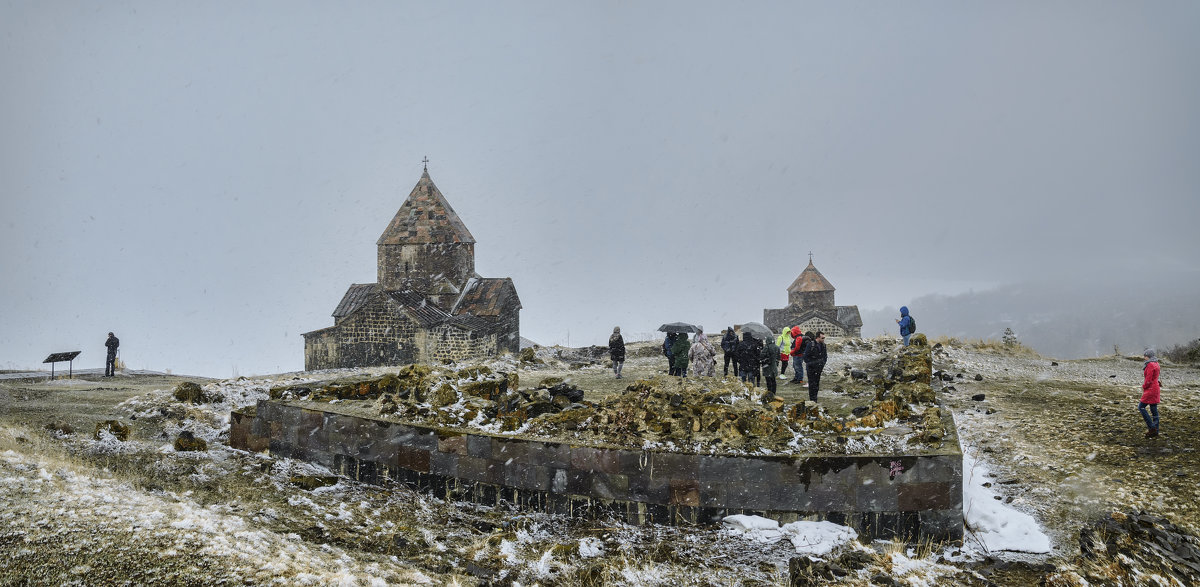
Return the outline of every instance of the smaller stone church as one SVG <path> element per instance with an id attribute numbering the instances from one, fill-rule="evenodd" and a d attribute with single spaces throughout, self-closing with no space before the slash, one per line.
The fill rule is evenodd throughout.
<path id="1" fill-rule="evenodd" d="M 430 178 L 427 168 L 377 242 L 377 283 L 351 285 L 333 312 L 334 326 L 305 333 L 305 370 L 443 362 L 519 351 L 519 312 L 521 304 L 511 278 L 482 278 L 475 271 L 474 256 L 475 239 Z"/>
<path id="2" fill-rule="evenodd" d="M 763 323 L 774 332 L 781 332 L 783 328 L 798 325 L 803 331 L 822 332 L 829 337 L 861 337 L 862 320 L 857 306 L 835 306 L 834 286 L 814 267 L 811 258 L 808 265 L 788 288 L 788 306 L 780 309 L 764 309 Z"/>

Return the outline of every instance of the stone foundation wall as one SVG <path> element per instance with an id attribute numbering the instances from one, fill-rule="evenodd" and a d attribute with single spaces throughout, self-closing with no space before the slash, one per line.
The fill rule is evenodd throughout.
<path id="1" fill-rule="evenodd" d="M 938 539 L 962 540 L 962 454 L 954 437 L 938 452 L 905 456 L 867 455 L 726 456 L 644 451 L 529 440 L 423 427 L 340 413 L 332 405 L 313 410 L 314 403 L 271 400 L 232 415 L 230 445 L 242 450 L 269 450 L 272 455 L 319 463 L 341 474 L 366 483 L 400 482 L 440 497 L 494 505 L 505 502 L 541 511 L 582 516 L 614 516 L 634 524 L 718 523 L 724 516 L 741 513 L 762 515 L 783 522 L 816 518 L 850 526 L 867 538 Z"/>

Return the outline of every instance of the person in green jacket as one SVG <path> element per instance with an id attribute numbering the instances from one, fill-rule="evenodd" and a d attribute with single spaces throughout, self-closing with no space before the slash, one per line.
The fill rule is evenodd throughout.
<path id="1" fill-rule="evenodd" d="M 686 377 L 689 359 L 689 351 L 691 345 L 686 334 L 682 334 L 677 335 L 670 352 L 671 360 L 671 375 Z"/>
<path id="2" fill-rule="evenodd" d="M 779 376 L 785 375 L 788 364 L 793 340 L 790 327 L 784 327 L 781 333 L 777 338 L 775 343 L 780 353 L 779 357 L 780 363 Z"/>

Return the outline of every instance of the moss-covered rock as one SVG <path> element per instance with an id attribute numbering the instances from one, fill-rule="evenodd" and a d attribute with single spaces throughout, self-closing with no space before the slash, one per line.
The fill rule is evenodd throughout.
<path id="1" fill-rule="evenodd" d="M 177 385 L 173 393 L 175 400 L 196 404 L 201 403 L 204 394 L 201 386 L 193 382 L 187 382 L 185 381 Z"/>
<path id="2" fill-rule="evenodd" d="M 207 451 L 207 443 L 204 439 L 196 438 L 192 432 L 188 431 L 182 431 L 174 442 L 173 446 L 176 451 L 184 452 L 189 451 Z"/>
<path id="3" fill-rule="evenodd" d="M 435 407 L 440 407 L 450 405 L 456 403 L 458 399 L 458 394 L 453 385 L 448 382 L 443 382 L 432 391 L 429 397 L 429 403 Z"/>
<path id="4" fill-rule="evenodd" d="M 58 420 L 47 423 L 44 428 L 49 431 L 64 435 L 70 435 L 75 433 L 74 428 L 69 423 L 59 420 Z"/>
<path id="5" fill-rule="evenodd" d="M 128 440 L 131 432 L 131 426 L 125 425 L 116 420 L 107 420 L 97 424 L 93 436 L 94 440 L 100 440 L 102 435 L 102 431 L 106 431 L 118 440 L 123 442 Z"/>
<path id="6" fill-rule="evenodd" d="M 322 487 L 332 486 L 338 483 L 338 477 L 334 476 L 318 475 L 300 475 L 290 477 L 289 482 L 291 484 L 309 491 Z"/>

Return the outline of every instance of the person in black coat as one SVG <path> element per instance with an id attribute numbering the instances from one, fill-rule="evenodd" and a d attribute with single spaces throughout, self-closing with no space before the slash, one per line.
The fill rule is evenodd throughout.
<path id="1" fill-rule="evenodd" d="M 663 343 L 663 354 L 668 362 L 668 373 L 674 375 L 673 368 L 674 370 L 671 350 L 674 345 L 676 339 L 677 333 L 669 332 L 666 336 Z"/>
<path id="2" fill-rule="evenodd" d="M 721 341 L 721 346 L 724 357 L 724 376 L 728 376 L 730 364 L 732 361 L 735 377 L 740 376 L 737 350 L 739 342 L 732 326 L 726 329 Z"/>
<path id="3" fill-rule="evenodd" d="M 616 379 L 622 378 L 621 373 L 625 359 L 626 351 L 622 335 L 621 335 L 619 326 L 613 328 L 614 329 L 608 343 L 610 356 L 613 364 L 613 369 Z"/>
<path id="4" fill-rule="evenodd" d="M 115 336 L 113 332 L 109 332 L 105 345 L 107 348 L 105 367 L 105 376 L 108 377 L 114 376 L 117 351 L 119 347 L 119 339 Z"/>
<path id="5" fill-rule="evenodd" d="M 804 360 L 808 373 L 809 382 L 808 386 L 810 399 L 812 401 L 817 401 L 820 382 L 822 372 L 827 360 L 827 353 L 824 334 L 818 330 L 813 340 L 808 345 L 804 354 Z"/>
<path id="6" fill-rule="evenodd" d="M 737 348 L 739 371 L 740 378 L 744 382 L 748 382 L 755 385 L 760 377 L 759 363 L 758 359 L 761 348 L 761 342 L 759 341 L 748 332 L 743 332 L 743 337 Z"/>

